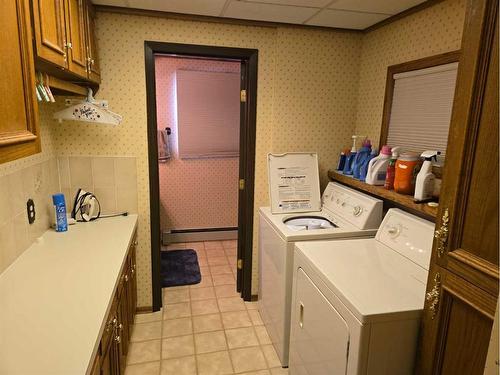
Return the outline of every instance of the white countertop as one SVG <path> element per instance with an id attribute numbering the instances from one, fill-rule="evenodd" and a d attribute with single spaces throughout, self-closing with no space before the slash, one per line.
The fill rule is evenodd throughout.
<path id="1" fill-rule="evenodd" d="M 0 374 L 17 375 L 82 375 L 90 371 L 91 360 L 98 348 L 98 342 L 125 257 L 137 224 L 137 214 L 124 217 L 105 218 L 89 223 L 78 223 L 69 227 L 67 232 L 59 233 L 49 230 L 0 275 Z"/>

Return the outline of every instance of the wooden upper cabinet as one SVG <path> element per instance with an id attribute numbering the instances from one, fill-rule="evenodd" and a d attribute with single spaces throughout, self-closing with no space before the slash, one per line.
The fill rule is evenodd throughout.
<path id="1" fill-rule="evenodd" d="M 93 82 L 100 83 L 100 68 L 99 64 L 97 42 L 95 34 L 95 11 L 93 5 L 90 1 L 86 1 L 87 5 L 85 9 L 86 24 L 87 52 L 87 57 L 89 72 L 89 79 Z"/>
<path id="2" fill-rule="evenodd" d="M 85 10 L 86 4 L 86 0 L 67 0 L 66 5 L 66 29 L 68 56 L 68 70 L 82 77 L 87 77 L 88 75 L 86 24 Z"/>
<path id="3" fill-rule="evenodd" d="M 100 83 L 100 73 L 97 55 L 97 45 L 95 39 L 95 25 L 94 21 L 95 15 L 91 0 L 32 0 L 34 20 L 36 56 L 41 65 L 43 70 L 47 70 L 52 74 L 59 74 L 61 78 L 76 81 L 88 80 L 94 83 Z"/>
<path id="4" fill-rule="evenodd" d="M 33 0 L 34 29 L 36 49 L 36 55 L 43 60 L 54 64 L 62 68 L 67 68 L 67 59 L 65 17 L 65 0 Z"/>
<path id="5" fill-rule="evenodd" d="M 38 125 L 37 101 L 35 91 L 35 82 L 31 32 L 30 8 L 28 0 L 11 0 L 0 2 L 0 11 L 2 22 L 0 30 L 0 65 L 2 69 L 2 78 L 0 82 L 0 91 L 5 94 L 0 102 L 0 163 L 31 155 L 40 151 L 40 141 Z"/>

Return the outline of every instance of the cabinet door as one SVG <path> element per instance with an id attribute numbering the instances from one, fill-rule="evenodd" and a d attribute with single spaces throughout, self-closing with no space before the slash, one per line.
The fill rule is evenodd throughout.
<path id="1" fill-rule="evenodd" d="M 68 47 L 68 69 L 72 72 L 86 78 L 88 74 L 87 63 L 87 50 L 85 24 L 85 0 L 67 0 L 66 7 L 66 28 Z"/>
<path id="2" fill-rule="evenodd" d="M 65 25 L 65 0 L 33 0 L 34 29 L 35 33 L 36 51 L 36 55 L 42 59 L 63 68 L 67 68 L 66 32 Z"/>
<path id="3" fill-rule="evenodd" d="M 89 1 L 86 1 L 86 38 L 87 50 L 88 72 L 88 76 L 91 81 L 96 83 L 100 83 L 100 68 L 98 54 L 98 50 L 96 36 L 95 32 L 96 28 L 95 23 L 95 18 L 96 16 L 93 4 Z"/>
<path id="4" fill-rule="evenodd" d="M 101 358 L 99 353 L 98 353 L 94 361 L 91 371 L 90 375 L 100 375 L 101 373 L 101 369 L 100 364 Z"/>
<path id="5" fill-rule="evenodd" d="M 493 295 L 498 295 L 499 267 L 498 245 L 499 241 L 498 201 L 499 197 L 498 174 L 499 121 L 498 74 L 498 0 L 469 0 L 467 17 L 463 34 L 462 51 L 457 81 L 457 85 L 449 136 L 447 157 L 443 181 L 434 252 L 434 261 Z"/>
<path id="6" fill-rule="evenodd" d="M 0 2 L 0 11 L 2 22 L 0 33 L 0 65 L 2 69 L 2 78 L 0 82 L 0 91 L 5 94 L 0 102 L 0 163 L 31 155 L 40 151 L 40 141 L 38 125 L 37 102 L 35 92 L 34 60 L 31 39 L 31 26 L 29 2 L 25 0 L 11 0 Z"/>
<path id="7" fill-rule="evenodd" d="M 465 374 L 482 374 L 484 369 L 496 307 L 496 298 L 485 291 L 453 273 L 435 265 L 430 273 L 430 281 L 423 319 L 423 332 L 418 374 L 442 374 L 446 375 Z"/>

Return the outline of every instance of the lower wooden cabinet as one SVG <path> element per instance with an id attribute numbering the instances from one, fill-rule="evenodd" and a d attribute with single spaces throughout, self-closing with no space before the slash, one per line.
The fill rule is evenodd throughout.
<path id="1" fill-rule="evenodd" d="M 137 295 L 137 283 L 135 275 L 136 271 L 135 255 L 137 243 L 135 235 L 134 239 L 129 249 L 112 303 L 110 311 L 106 320 L 105 328 L 100 341 L 100 347 L 97 356 L 94 360 L 91 375 L 124 375 L 130 339 L 135 318 Z"/>

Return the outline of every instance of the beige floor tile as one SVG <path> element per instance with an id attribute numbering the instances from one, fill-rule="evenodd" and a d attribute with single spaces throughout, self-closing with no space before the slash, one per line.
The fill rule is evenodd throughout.
<path id="1" fill-rule="evenodd" d="M 196 353 L 198 354 L 214 352 L 227 350 L 226 338 L 224 332 L 225 331 L 213 331 L 215 332 L 196 333 L 195 336 Z"/>
<path id="2" fill-rule="evenodd" d="M 126 366 L 125 373 L 125 375 L 159 375 L 160 371 L 160 361 L 156 361 L 158 362 L 153 362 L 145 363 L 130 365 Z"/>
<path id="3" fill-rule="evenodd" d="M 205 241 L 204 244 L 204 246 L 206 250 L 216 248 L 222 248 L 223 246 L 222 242 L 220 241 Z"/>
<path id="4" fill-rule="evenodd" d="M 225 256 L 218 256 L 216 257 L 208 257 L 208 262 L 209 266 L 215 266 L 224 265 L 228 265 L 228 258 Z"/>
<path id="5" fill-rule="evenodd" d="M 259 325 L 263 325 L 263 322 L 261 318 L 260 314 L 258 310 L 248 310 L 252 323 L 252 324 L 257 326 Z"/>
<path id="6" fill-rule="evenodd" d="M 197 375 L 196 366 L 196 361 L 194 355 L 189 357 L 185 357 L 165 360 L 162 361 L 161 366 L 161 375 Z"/>
<path id="7" fill-rule="evenodd" d="M 190 290 L 191 300 L 191 301 L 208 299 L 215 298 L 215 292 L 213 287 L 205 287 L 207 288 L 202 288 L 192 289 Z"/>
<path id="8" fill-rule="evenodd" d="M 267 361 L 268 365 L 270 368 L 277 367 L 281 366 L 281 363 L 277 354 L 273 346 L 274 345 L 264 345 L 261 347 Z"/>
<path id="9" fill-rule="evenodd" d="M 217 257 L 221 257 L 226 256 L 225 250 L 222 248 L 216 248 L 212 249 L 206 250 L 206 252 L 208 259 Z"/>
<path id="10" fill-rule="evenodd" d="M 201 266 L 200 264 L 200 272 L 203 278 L 203 276 L 211 276 L 210 269 L 208 266 Z"/>
<path id="11" fill-rule="evenodd" d="M 271 374 L 274 375 L 287 375 L 289 374 L 289 370 L 287 368 L 277 367 L 278 368 L 274 368 L 270 369 Z"/>
<path id="12" fill-rule="evenodd" d="M 227 256 L 227 259 L 228 263 L 232 269 L 236 269 L 237 261 L 237 257 L 235 256 Z"/>
<path id="13" fill-rule="evenodd" d="M 189 288 L 177 289 L 173 289 L 165 288 L 164 291 L 164 304 L 170 304 L 184 302 L 189 302 Z"/>
<path id="14" fill-rule="evenodd" d="M 135 323 L 148 323 L 150 322 L 162 320 L 162 311 L 156 311 L 158 312 L 150 313 L 139 313 L 135 315 Z"/>
<path id="15" fill-rule="evenodd" d="M 253 327 L 246 327 L 244 328 L 239 328 L 227 330 L 225 331 L 229 348 L 232 349 L 253 346 L 258 346 L 259 342 L 255 333 Z"/>
<path id="16" fill-rule="evenodd" d="M 163 247 L 167 249 L 168 250 L 174 250 L 181 249 L 185 249 L 186 247 L 185 243 L 174 243 Z"/>
<path id="17" fill-rule="evenodd" d="M 143 341 L 157 339 L 161 338 L 161 328 L 162 324 L 161 320 L 156 322 L 144 323 L 134 325 L 130 341 L 135 342 L 139 341 Z"/>
<path id="18" fill-rule="evenodd" d="M 268 371 L 270 370 L 260 370 L 259 371 L 255 371 L 249 372 L 241 373 L 238 375 L 268 375 L 272 374 Z"/>
<path id="19" fill-rule="evenodd" d="M 247 308 L 247 310 L 258 310 L 258 302 L 254 301 L 256 302 L 249 302 L 245 301 L 245 304 Z"/>
<path id="20" fill-rule="evenodd" d="M 218 266 L 212 266 L 209 268 L 212 275 L 227 274 L 232 274 L 232 271 L 229 265 L 222 265 Z"/>
<path id="21" fill-rule="evenodd" d="M 221 318 L 220 314 L 209 314 L 207 315 L 193 316 L 193 328 L 195 333 L 214 331 L 221 330 L 223 329 Z"/>
<path id="22" fill-rule="evenodd" d="M 192 301 L 191 304 L 191 308 L 192 314 L 193 316 L 211 314 L 215 313 L 219 313 L 219 309 L 218 307 L 217 300 L 215 299 L 207 299 L 209 300 Z"/>
<path id="23" fill-rule="evenodd" d="M 136 342 L 131 342 L 129 346 L 127 357 L 127 365 L 145 362 L 158 361 L 160 360 L 160 352 L 161 340 L 148 340 L 150 341 Z"/>
<path id="24" fill-rule="evenodd" d="M 261 326 L 255 326 L 254 328 L 258 339 L 260 344 L 263 345 L 271 344 L 272 343 L 267 331 L 267 329 L 263 325 Z"/>
<path id="25" fill-rule="evenodd" d="M 234 276 L 231 272 L 231 274 L 226 274 L 212 275 L 213 283 L 213 285 L 217 286 L 222 285 L 235 285 L 236 280 Z"/>
<path id="26" fill-rule="evenodd" d="M 215 287 L 215 291 L 216 295 L 217 298 L 232 297 L 240 297 L 239 293 L 236 291 L 236 287 L 235 283 L 230 285 L 220 285 Z"/>
<path id="27" fill-rule="evenodd" d="M 219 306 L 220 312 L 239 311 L 246 310 L 245 304 L 244 304 L 243 300 L 239 297 L 232 297 L 228 298 L 221 298 L 217 300 Z"/>
<path id="28" fill-rule="evenodd" d="M 202 275 L 202 278 L 200 283 L 191 285 L 190 288 L 193 289 L 209 287 L 212 287 L 213 285 L 212 277 L 209 275 Z"/>
<path id="29" fill-rule="evenodd" d="M 187 335 L 192 333 L 192 322 L 191 318 L 182 318 L 178 319 L 164 320 L 163 323 L 163 330 L 162 337 L 173 337 L 178 336 Z"/>
<path id="30" fill-rule="evenodd" d="M 221 242 L 223 247 L 226 248 L 237 248 L 238 242 L 237 240 L 224 240 L 222 241 Z"/>
<path id="31" fill-rule="evenodd" d="M 236 373 L 252 371 L 259 370 L 267 368 L 267 364 L 263 353 L 259 346 L 255 346 L 257 347 L 242 348 L 230 350 L 231 359 Z"/>
<path id="32" fill-rule="evenodd" d="M 198 373 L 200 375 L 220 375 L 233 374 L 233 371 L 228 351 L 222 351 L 220 352 L 210 353 L 197 355 Z"/>
<path id="33" fill-rule="evenodd" d="M 186 248 L 197 250 L 203 250 L 205 249 L 204 244 L 203 242 L 186 242 L 185 245 Z"/>
<path id="34" fill-rule="evenodd" d="M 238 311 L 234 312 L 227 312 L 221 313 L 223 325 L 224 325 L 224 329 L 230 329 L 235 328 L 248 327 L 252 326 L 250 318 L 247 311 Z"/>
<path id="35" fill-rule="evenodd" d="M 224 249 L 224 252 L 226 256 L 231 257 L 236 257 L 237 255 L 237 249 L 235 248 L 231 248 L 229 249 Z"/>
<path id="36" fill-rule="evenodd" d="M 194 355 L 195 353 L 194 343 L 193 339 L 193 335 L 187 335 L 185 336 L 171 337 L 163 340 L 162 345 L 161 355 L 162 359 L 166 359 Z"/>
<path id="37" fill-rule="evenodd" d="M 200 257 L 202 258 L 198 258 L 198 265 L 201 267 L 207 267 L 209 265 L 208 262 L 207 257 Z"/>
<path id="38" fill-rule="evenodd" d="M 183 303 L 171 304 L 164 305 L 163 310 L 163 319 L 174 319 L 178 318 L 189 317 L 191 314 L 190 305 L 187 301 Z"/>

